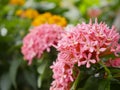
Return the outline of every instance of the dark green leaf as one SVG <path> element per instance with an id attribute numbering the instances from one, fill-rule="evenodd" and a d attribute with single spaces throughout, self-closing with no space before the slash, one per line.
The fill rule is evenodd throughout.
<path id="1" fill-rule="evenodd" d="M 26 80 L 34 89 L 35 90 L 37 89 L 37 81 L 35 75 L 36 74 L 27 70 L 26 71 L 25 69 L 24 74 Z"/>
<path id="2" fill-rule="evenodd" d="M 12 84 L 8 73 L 6 73 L 2 75 L 0 79 L 0 90 L 10 90 Z"/>
<path id="3" fill-rule="evenodd" d="M 99 85 L 98 90 L 110 90 L 110 80 L 106 79 L 105 79 L 103 80 L 99 83 Z"/>
<path id="4" fill-rule="evenodd" d="M 20 66 L 21 60 L 13 60 L 11 63 L 10 69 L 9 72 L 10 77 L 11 81 L 15 88 L 17 88 L 16 82 L 16 78 L 18 67 Z"/>
<path id="5" fill-rule="evenodd" d="M 84 87 L 84 90 L 97 90 L 98 88 L 99 83 L 99 79 L 94 77 L 95 76 L 90 76 L 87 80 Z M 101 88 L 101 90 L 102 90 L 102 89 Z"/>

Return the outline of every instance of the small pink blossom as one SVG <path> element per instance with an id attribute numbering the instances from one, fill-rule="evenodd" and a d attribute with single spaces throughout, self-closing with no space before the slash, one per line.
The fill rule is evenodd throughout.
<path id="1" fill-rule="evenodd" d="M 47 50 L 48 53 L 50 51 L 50 47 L 54 45 L 57 45 L 58 39 L 59 39 L 62 32 L 62 28 L 59 26 L 55 25 L 43 24 L 43 25 L 33 28 L 24 38 L 23 40 L 22 53 L 24 55 L 24 59 L 27 60 L 28 60 L 29 64 L 31 64 L 34 57 L 40 58 L 44 51 Z"/>
<path id="2" fill-rule="evenodd" d="M 90 52 L 87 57 L 84 53 L 84 55 L 85 61 L 80 62 L 84 65 L 86 64 L 86 67 L 89 68 L 90 67 L 90 63 L 96 63 L 96 60 L 95 59 L 91 59 L 92 55 Z"/>
<path id="3" fill-rule="evenodd" d="M 58 61 L 56 63 L 55 61 L 51 67 L 52 71 L 53 69 L 53 78 L 56 79 L 52 82 L 51 86 L 52 85 L 50 88 L 50 90 L 69 90 L 70 89 L 70 85 L 72 81 L 73 83 L 74 79 L 72 74 L 74 73 L 72 71 L 73 65 L 70 66 L 64 63 L 65 62 Z"/>
<path id="4" fill-rule="evenodd" d="M 107 66 L 111 67 L 115 67 L 120 68 L 120 58 L 117 58 L 113 60 L 108 60 L 106 63 Z"/>
<path id="5" fill-rule="evenodd" d="M 89 9 L 88 9 L 87 13 L 89 17 L 92 17 L 90 18 L 94 17 L 95 18 L 101 15 L 102 12 L 103 11 L 98 8 L 91 8 Z"/>

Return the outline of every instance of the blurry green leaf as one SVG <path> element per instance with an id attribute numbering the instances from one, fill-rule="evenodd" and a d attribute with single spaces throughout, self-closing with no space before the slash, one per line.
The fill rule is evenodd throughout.
<path id="1" fill-rule="evenodd" d="M 97 90 L 98 88 L 99 82 L 97 81 L 100 81 L 96 78 L 92 76 L 90 76 L 87 80 L 84 87 L 84 90 Z M 101 88 L 101 90 L 102 90 L 102 89 Z"/>
<path id="2" fill-rule="evenodd" d="M 37 80 L 38 84 L 38 88 L 40 88 L 42 84 L 42 77 L 41 74 L 38 78 L 38 82 Z"/>
<path id="3" fill-rule="evenodd" d="M 26 81 L 35 89 L 33 90 L 37 90 L 37 82 L 35 73 L 27 70 L 24 70 L 24 74 Z"/>
<path id="4" fill-rule="evenodd" d="M 117 79 L 113 78 L 111 80 L 111 85 L 112 83 L 115 84 L 119 84 L 120 86 L 120 80 L 116 78 Z"/>
<path id="5" fill-rule="evenodd" d="M 12 84 L 8 73 L 4 74 L 3 74 L 0 79 L 0 90 L 10 90 Z"/>
<path id="6" fill-rule="evenodd" d="M 79 9 L 82 14 L 82 15 L 86 14 L 87 10 L 92 7 L 97 7 L 95 6 L 99 7 L 100 3 L 100 1 L 98 0 L 85 0 L 81 1 L 81 3 L 79 5 Z"/>
<path id="7" fill-rule="evenodd" d="M 42 60 L 42 61 L 37 69 L 37 72 L 41 75 L 39 75 L 38 79 L 37 83 L 38 81 L 38 87 L 41 88 L 43 77 L 42 77 L 44 74 L 46 69 L 47 63 L 48 65 L 47 60 Z"/>
<path id="8" fill-rule="evenodd" d="M 91 6 L 95 5 L 99 5 L 100 1 L 101 0 L 84 0 L 84 4 Z"/>
<path id="9" fill-rule="evenodd" d="M 76 90 L 84 90 L 84 88 L 79 88 Z"/>
<path id="10" fill-rule="evenodd" d="M 111 67 L 110 70 L 112 74 L 120 73 L 120 69 L 119 68 L 115 68 Z"/>
<path id="11" fill-rule="evenodd" d="M 39 74 L 43 74 L 46 67 L 47 63 L 44 59 L 43 61 L 39 66 L 37 69 L 37 70 Z"/>
<path id="12" fill-rule="evenodd" d="M 9 72 L 11 81 L 13 84 L 15 88 L 17 88 L 16 83 L 16 78 L 18 67 L 20 66 L 21 60 L 14 60 L 10 62 L 12 63 L 11 64 Z"/>
<path id="13" fill-rule="evenodd" d="M 87 6 L 84 4 L 83 4 L 79 6 L 80 12 L 83 14 L 86 12 Z"/>
<path id="14" fill-rule="evenodd" d="M 114 77 L 116 78 L 120 77 L 120 72 L 116 74 L 112 77 Z"/>
<path id="15" fill-rule="evenodd" d="M 50 4 L 50 2 L 58 4 L 60 4 L 61 1 L 59 0 L 42 0 L 42 2 L 49 2 Z"/>
<path id="16" fill-rule="evenodd" d="M 99 83 L 99 85 L 98 90 L 110 90 L 110 80 L 106 79 L 105 79 L 103 80 Z"/>

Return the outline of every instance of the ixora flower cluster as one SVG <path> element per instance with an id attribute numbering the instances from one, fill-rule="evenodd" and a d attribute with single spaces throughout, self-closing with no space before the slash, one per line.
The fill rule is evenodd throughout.
<path id="1" fill-rule="evenodd" d="M 119 32 L 118 34 L 116 30 L 113 26 L 111 29 L 104 23 L 97 23 L 97 19 L 93 24 L 91 20 L 89 23 L 89 24 L 84 23 L 74 26 L 65 28 L 61 28 L 60 26 L 48 24 L 44 24 L 40 26 L 36 27 L 32 30 L 30 32 L 24 39 L 23 41 L 22 52 L 24 55 L 24 59 L 28 60 L 30 65 L 32 63 L 32 59 L 35 57 L 40 58 L 44 51 L 47 50 L 49 53 L 51 45 L 52 46 L 55 46 L 58 52 L 58 55 L 56 61 L 49 67 L 52 69 L 53 73 L 53 79 L 54 79 L 51 85 L 50 90 L 70 90 L 70 89 L 78 76 L 79 73 L 80 75 L 80 70 L 75 68 L 78 68 L 82 66 L 86 66 L 84 67 L 89 68 L 94 64 L 98 64 L 97 63 L 102 61 L 107 66 L 109 66 L 120 67 L 120 59 L 116 57 L 119 56 L 120 48 L 120 46 L 118 42 L 120 38 Z M 109 62 L 105 62 L 101 59 L 106 56 L 108 55 L 114 55 L 116 59 L 112 61 L 113 60 L 106 60 Z"/>
<path id="2" fill-rule="evenodd" d="M 73 73 L 73 71 L 79 74 L 79 73 L 74 67 L 75 65 L 79 67 L 83 65 L 86 65 L 86 68 L 90 68 L 92 64 L 95 64 L 101 61 L 101 57 L 103 57 L 110 54 L 114 54 L 117 55 L 120 50 L 120 44 L 119 46 L 118 41 L 120 38 L 119 32 L 118 34 L 113 26 L 111 30 L 106 24 L 102 23 L 98 24 L 97 21 L 93 24 L 91 22 L 88 24 L 85 23 L 79 24 L 78 25 L 74 27 L 68 28 L 64 34 L 62 34 L 62 39 L 58 41 L 58 43 L 57 50 L 59 51 L 58 56 L 56 62 L 55 61 L 51 67 L 51 68 L 53 71 L 53 76 L 54 80 L 52 83 L 52 87 L 51 85 L 50 90 L 70 90 L 71 87 L 73 82 L 76 80 L 76 76 Z M 120 58 L 119 61 L 120 63 Z"/>
<path id="3" fill-rule="evenodd" d="M 62 29 L 61 27 L 54 24 L 48 25 L 50 24 L 43 24 L 43 25 L 36 27 L 29 31 L 31 32 L 29 33 L 24 37 L 23 41 L 22 52 L 24 56 L 24 59 L 27 60 L 28 60 L 29 64 L 31 64 L 34 57 L 36 57 L 40 58 L 44 51 L 47 50 L 48 52 L 50 51 L 50 47 L 56 45 L 58 41 L 58 40 L 60 37 L 61 31 L 62 33 Z"/>

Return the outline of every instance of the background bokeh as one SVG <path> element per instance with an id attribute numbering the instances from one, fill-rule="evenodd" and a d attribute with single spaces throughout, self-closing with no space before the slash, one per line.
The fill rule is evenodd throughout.
<path id="1" fill-rule="evenodd" d="M 47 64 L 35 59 L 32 64 L 33 65 L 28 65 L 26 61 L 23 59 L 23 55 L 21 53 L 21 49 L 23 37 L 29 32 L 29 30 L 35 26 L 46 23 L 46 22 L 51 24 L 55 23 L 61 26 L 72 25 L 70 24 L 75 25 L 84 21 L 88 23 L 90 18 L 94 20 L 97 16 L 98 22 L 102 21 L 107 23 L 110 27 L 114 24 L 119 32 L 120 30 L 120 0 L 0 0 L 0 90 L 48 90 L 49 87 L 51 82 L 49 76 L 51 73 L 51 71 L 47 65 L 45 71 L 45 67 L 40 65 L 45 65 Z M 42 75 L 42 81 L 40 75 L 43 70 L 44 70 L 44 75 Z M 57 57 L 52 57 L 53 60 Z M 51 52 L 53 54 L 57 52 Z M 47 63 L 51 63 L 50 61 Z M 46 60 L 48 59 L 47 57 Z"/>

